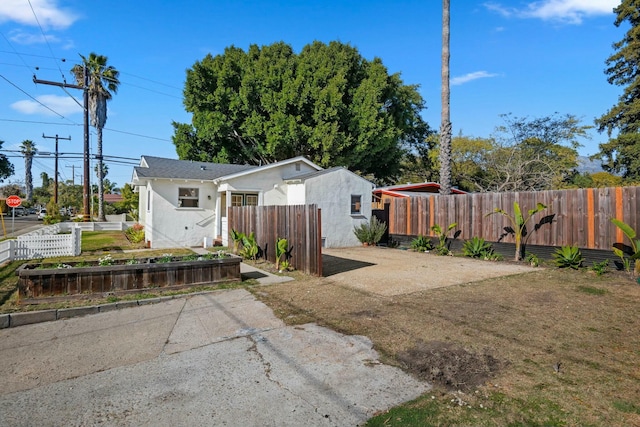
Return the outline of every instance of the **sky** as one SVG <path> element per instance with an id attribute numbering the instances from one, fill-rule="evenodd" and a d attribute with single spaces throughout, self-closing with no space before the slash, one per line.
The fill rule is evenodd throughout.
<path id="1" fill-rule="evenodd" d="M 24 182 L 24 159 L 16 151 L 23 140 L 32 140 L 41 154 L 34 158 L 32 173 L 35 186 L 41 186 L 41 172 L 54 176 L 55 140 L 42 135 L 72 139 L 59 141 L 59 179 L 82 183 L 83 120 L 81 91 L 34 83 L 32 79 L 74 83 L 70 68 L 91 52 L 108 56 L 108 64 L 120 71 L 120 87 L 108 105 L 108 117 L 103 134 L 103 152 L 109 171 L 106 178 L 120 186 L 131 181 L 133 167 L 143 155 L 178 158 L 172 140 L 173 122 L 190 123 L 191 115 L 185 111 L 181 97 L 187 70 L 208 54 L 218 55 L 232 45 L 246 50 L 253 44 L 261 46 L 282 41 L 291 45 L 296 52 L 316 40 L 327 43 L 335 40 L 355 46 L 365 59 L 380 58 L 390 73 L 399 73 L 405 84 L 418 85 L 427 107 L 422 114 L 433 130 L 440 127 L 441 50 L 442 4 L 437 0 L 267 0 L 112 0 L 107 3 L 82 0 L 0 0 L 0 140 L 4 141 L 0 153 L 7 155 L 14 166 L 15 174 L 3 182 Z M 558 113 L 575 115 L 587 126 L 617 103 L 623 88 L 610 85 L 604 72 L 606 59 L 614 52 L 612 44 L 622 39 L 628 27 L 616 28 L 613 10 L 621 0 L 451 0 L 451 119 L 454 135 L 490 138 L 496 127 L 504 123 L 499 115 L 510 113 L 517 117 L 538 118 Z M 593 129 L 579 150 L 581 155 L 595 154 L 608 137 Z M 96 136 L 91 128 L 91 154 L 95 152 Z M 96 180 L 91 164 L 91 181 Z"/>

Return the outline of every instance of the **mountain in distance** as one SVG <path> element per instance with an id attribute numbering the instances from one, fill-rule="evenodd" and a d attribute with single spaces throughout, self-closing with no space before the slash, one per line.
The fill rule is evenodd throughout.
<path id="1" fill-rule="evenodd" d="M 591 174 L 604 171 L 601 165 L 601 160 L 592 160 L 586 156 L 578 156 L 578 162 L 577 171 L 582 174 L 587 173 Z"/>

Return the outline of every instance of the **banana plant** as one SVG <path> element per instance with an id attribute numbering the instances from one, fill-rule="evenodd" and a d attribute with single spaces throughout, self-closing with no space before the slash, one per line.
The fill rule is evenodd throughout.
<path id="1" fill-rule="evenodd" d="M 509 215 L 507 212 L 500 208 L 495 208 L 493 212 L 488 213 L 486 216 L 498 213 L 508 218 L 512 225 L 511 229 L 505 228 L 506 231 L 514 233 L 515 243 L 515 261 L 519 261 L 523 259 L 522 246 L 522 240 L 526 235 L 526 225 L 533 215 L 540 212 L 548 206 L 538 202 L 536 208 L 528 210 L 528 215 L 524 217 L 518 202 L 514 202 L 514 215 Z"/>
<path id="2" fill-rule="evenodd" d="M 245 234 L 238 231 L 234 229 L 232 229 L 230 235 L 231 233 L 231 238 L 233 241 L 233 252 L 234 254 L 238 254 L 239 246 L 242 241 L 246 237 Z"/>
<path id="3" fill-rule="evenodd" d="M 634 273 L 636 276 L 640 276 L 640 262 L 638 261 L 640 258 L 640 239 L 636 239 L 637 235 L 635 231 L 627 224 L 617 219 L 611 219 L 612 223 L 618 227 L 627 237 L 631 243 L 631 252 L 628 258 L 634 261 L 635 266 L 634 269 Z M 626 254 L 623 250 L 613 245 L 613 250 L 614 254 L 621 258 L 624 262 Z"/>
<path id="4" fill-rule="evenodd" d="M 281 263 L 287 259 L 282 260 L 282 257 L 287 255 L 286 254 L 288 249 L 288 240 L 285 238 L 278 238 L 276 242 L 276 249 L 275 247 L 276 255 L 276 269 L 279 270 L 280 268 Z"/>

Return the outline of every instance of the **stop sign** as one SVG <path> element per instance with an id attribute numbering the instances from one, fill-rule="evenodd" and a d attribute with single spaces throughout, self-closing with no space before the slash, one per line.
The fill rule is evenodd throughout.
<path id="1" fill-rule="evenodd" d="M 15 195 L 14 195 L 7 197 L 6 202 L 7 206 L 13 208 L 20 206 L 22 201 L 20 197 Z"/>

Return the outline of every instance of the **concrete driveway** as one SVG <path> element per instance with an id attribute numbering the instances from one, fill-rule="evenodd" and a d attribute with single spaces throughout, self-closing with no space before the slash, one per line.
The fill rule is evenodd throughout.
<path id="1" fill-rule="evenodd" d="M 245 290 L 221 291 L 87 316 L 0 330 L 0 426 L 116 425 L 158 426 L 228 425 L 233 426 L 345 426 L 361 424 L 375 413 L 416 397 L 430 389 L 429 385 L 414 379 L 398 369 L 381 364 L 368 338 L 359 336 L 345 336 L 313 324 L 288 328 L 264 305 Z"/>

